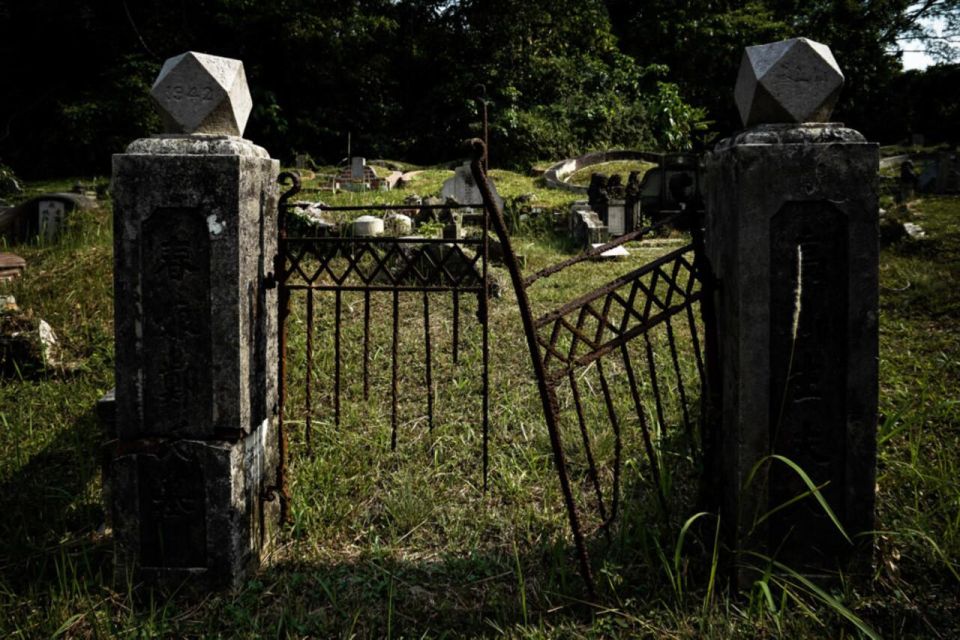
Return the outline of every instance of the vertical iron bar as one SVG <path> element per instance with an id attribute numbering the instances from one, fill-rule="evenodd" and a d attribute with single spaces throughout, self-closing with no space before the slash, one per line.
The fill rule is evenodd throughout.
<path id="1" fill-rule="evenodd" d="M 707 379 L 705 371 L 698 332 L 692 306 L 688 305 L 686 309 L 693 347 L 697 367 L 702 385 Z M 701 305 L 705 304 L 702 301 Z"/>
<path id="2" fill-rule="evenodd" d="M 483 488 L 485 492 L 488 487 L 489 453 L 489 303 L 489 274 L 488 270 L 489 258 L 489 235 L 490 213 L 486 207 L 484 207 L 482 230 L 482 273 L 483 289 L 481 301 L 482 309 L 482 391 L 482 456 Z"/>
<path id="3" fill-rule="evenodd" d="M 432 357 L 430 327 L 429 294 L 424 290 L 423 295 L 424 325 L 425 355 L 426 359 L 425 378 L 425 382 L 427 390 L 428 420 L 429 430 L 432 432 L 434 424 L 434 396 L 432 380 Z"/>
<path id="4" fill-rule="evenodd" d="M 481 111 L 482 117 L 483 150 L 482 163 L 482 168 L 485 173 L 489 171 L 489 137 L 488 114 L 488 106 L 486 88 L 484 84 L 477 84 L 477 88 L 480 95 L 476 99 Z"/>
<path id="5" fill-rule="evenodd" d="M 481 140 L 471 140 L 474 156 L 471 165 L 471 172 L 480 191 L 485 208 L 491 213 L 491 222 L 502 246 L 504 260 L 508 269 L 514 289 L 542 405 L 556 467 L 580 566 L 580 571 L 590 598 L 596 596 L 596 590 L 588 554 L 570 484 L 558 426 L 558 409 L 554 388 L 547 383 L 545 366 L 540 354 L 532 312 L 520 270 L 502 214 L 492 195 L 482 164 L 485 146 Z"/>
<path id="6" fill-rule="evenodd" d="M 635 374 L 626 344 L 621 344 L 621 353 L 628 378 L 628 382 L 637 414 L 639 419 L 646 452 L 651 466 L 651 470 L 663 513 L 666 518 L 669 512 L 665 495 L 663 489 L 659 468 L 654 451 L 648 426 L 640 397 Z"/>
<path id="7" fill-rule="evenodd" d="M 393 316 L 392 333 L 392 375 L 391 379 L 392 391 L 391 438 L 391 450 L 395 452 L 397 443 L 398 415 L 398 354 L 399 332 L 399 291 L 394 288 L 392 311 Z"/>
<path id="8" fill-rule="evenodd" d="M 287 320 L 290 314 L 290 292 L 283 277 L 285 257 L 284 252 L 286 248 L 285 236 L 281 230 L 277 259 L 276 263 L 280 266 L 275 271 L 279 280 L 278 289 L 278 323 L 279 327 L 278 344 L 279 361 L 278 366 L 278 403 L 277 412 L 279 461 L 275 486 L 279 488 L 280 496 L 280 519 L 282 523 L 288 524 L 293 520 L 290 516 L 289 507 L 290 496 L 286 470 L 289 444 L 287 432 L 284 425 L 286 392 L 286 379 L 287 367 L 286 363 L 287 347 Z M 283 215 L 282 209 L 280 215 L 281 219 Z"/>
<path id="9" fill-rule="evenodd" d="M 659 388 L 659 383 L 655 365 L 653 351 L 648 332 L 644 332 L 644 336 L 646 355 L 651 385 L 655 402 L 657 418 L 659 422 L 659 432 L 665 433 L 667 425 L 663 411 L 663 403 Z"/>
<path id="10" fill-rule="evenodd" d="M 571 370 L 568 375 L 569 380 L 580 431 L 592 482 L 598 503 L 598 508 L 600 515 L 602 521 L 607 521 L 607 516 L 606 509 L 600 484 L 599 477 L 592 450 L 578 384 L 574 372 Z"/>
<path id="11" fill-rule="evenodd" d="M 334 383 L 334 388 L 335 396 L 334 400 L 335 412 L 335 426 L 340 427 L 341 409 L 341 344 L 342 300 L 342 291 L 338 288 L 335 292 L 335 335 L 334 356 L 335 360 Z"/>
<path id="12" fill-rule="evenodd" d="M 306 310 L 306 328 L 307 332 L 306 341 L 307 358 L 306 367 L 306 395 L 305 406 L 306 410 L 305 429 L 305 440 L 308 454 L 312 452 L 311 436 L 312 430 L 312 387 L 313 353 L 314 304 L 314 293 L 313 289 L 307 289 Z"/>
<path id="13" fill-rule="evenodd" d="M 363 354 L 363 393 L 364 401 L 369 401 L 369 354 L 370 332 L 370 317 L 371 295 L 369 290 L 364 290 L 364 331 Z"/>
<path id="14" fill-rule="evenodd" d="M 674 333 L 672 326 L 672 319 L 668 318 L 666 322 L 666 327 L 672 362 L 677 379 L 678 391 L 681 405 L 685 431 L 692 458 L 696 460 L 696 448 L 694 440 L 694 435 L 687 405 L 687 400 L 682 373 L 680 368 Z"/>
<path id="15" fill-rule="evenodd" d="M 612 398 L 607 379 L 602 366 L 602 359 L 597 359 L 598 375 L 608 414 L 615 437 L 613 480 L 611 507 L 609 519 L 605 524 L 606 527 L 615 520 L 618 514 L 620 491 L 620 480 L 622 453 L 622 441 L 619 421 Z"/>
<path id="16" fill-rule="evenodd" d="M 453 310 L 453 336 L 452 355 L 454 364 L 459 364 L 459 326 L 460 322 L 459 317 L 459 291 L 455 289 L 452 294 Z"/>
<path id="17" fill-rule="evenodd" d="M 703 478 L 716 477 L 720 468 L 720 424 L 723 407 L 722 372 L 720 365 L 719 338 L 715 301 L 714 297 L 720 286 L 706 257 L 702 217 L 693 221 L 691 225 L 691 233 L 694 249 L 694 260 L 693 265 L 696 277 L 700 282 L 702 294 L 700 312 L 704 330 L 704 346 L 702 359 L 692 311 L 688 309 L 701 383 L 701 416 L 700 420 L 701 448 L 705 470 Z M 704 482 L 701 487 L 701 500 L 711 508 L 719 502 L 716 486 Z"/>
<path id="18" fill-rule="evenodd" d="M 289 488 L 287 469 L 289 447 L 288 434 L 284 425 L 286 393 L 287 353 L 287 323 L 290 313 L 290 291 L 286 284 L 287 233 L 286 224 L 287 200 L 301 190 L 299 176 L 290 172 L 285 172 L 278 176 L 278 183 L 285 184 L 288 180 L 292 185 L 280 198 L 278 204 L 277 253 L 274 259 L 274 277 L 278 286 L 278 323 L 279 327 L 278 346 L 279 361 L 278 366 L 278 403 L 277 412 L 279 460 L 274 489 L 278 489 L 280 494 L 280 521 L 287 524 L 292 522 L 290 511 L 291 494 Z"/>

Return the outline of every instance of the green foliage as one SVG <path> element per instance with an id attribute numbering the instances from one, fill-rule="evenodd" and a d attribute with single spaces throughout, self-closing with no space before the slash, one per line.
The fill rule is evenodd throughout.
<path id="1" fill-rule="evenodd" d="M 65 65 L 15 73 L 4 86 L 10 91 L 0 110 L 0 156 L 27 176 L 50 175 L 67 170 L 107 174 L 110 154 L 120 151 L 130 140 L 160 130 L 148 93 L 162 60 L 190 49 L 243 59 L 255 105 L 245 134 L 279 157 L 289 159 L 295 150 L 309 153 L 321 163 L 336 163 L 347 154 L 348 134 L 352 153 L 372 157 L 394 156 L 429 164 L 459 156 L 461 139 L 479 134 L 478 85 L 486 86 L 490 107 L 492 156 L 495 166 L 518 166 L 543 157 L 553 158 L 607 146 L 681 147 L 696 114 L 682 103 L 678 90 L 668 88 L 664 67 L 646 67 L 620 51 L 602 0 L 518 3 L 465 1 L 451 3 L 426 0 L 360 0 L 342 5 L 303 0 L 280 3 L 255 3 L 242 0 L 213 0 L 191 9 L 190 20 L 183 20 L 183 7 L 155 0 L 117 6 L 83 2 L 61 7 L 50 0 L 37 0 L 34 7 L 13 6 L 9 21 L 0 23 L 0 46 L 10 56 L 43 40 L 51 58 L 65 60 Z"/>
<path id="2" fill-rule="evenodd" d="M 607 541 L 599 532 L 592 541 L 601 591 L 598 602 L 583 603 L 539 402 L 509 288 L 491 307 L 492 389 L 491 489 L 480 489 L 476 380 L 462 373 L 476 370 L 479 337 L 473 325 L 465 322 L 461 369 L 451 365 L 448 351 L 435 351 L 439 425 L 429 435 L 422 417 L 421 327 L 415 322 L 400 328 L 413 382 L 400 388 L 404 414 L 399 450 L 389 450 L 389 418 L 377 407 L 359 400 L 358 375 L 344 376 L 355 402 L 344 402 L 344 427 L 334 427 L 325 402 L 315 418 L 312 456 L 304 452 L 302 422 L 291 422 L 294 528 L 286 530 L 270 565 L 236 592 L 212 594 L 201 600 L 133 594 L 131 585 L 113 583 L 110 537 L 104 529 L 98 466 L 103 436 L 91 407 L 113 383 L 111 214 L 106 206 L 88 213 L 62 244 L 16 248 L 30 263 L 23 280 L 0 286 L 53 325 L 71 358 L 82 364 L 73 375 L 5 378 L 0 385 L 0 627 L 2 637 L 381 637 L 393 637 L 688 638 L 959 637 L 955 595 L 960 584 L 960 421 L 957 410 L 960 340 L 960 214 L 956 198 L 926 198 L 909 204 L 929 238 L 892 245 L 881 254 L 881 407 L 876 575 L 866 584 L 826 590 L 773 558 L 757 558 L 760 577 L 746 599 L 733 594 L 720 578 L 719 519 L 689 510 L 663 521 L 636 448 L 625 448 L 624 469 L 636 481 L 625 485 L 622 518 Z M 626 262 L 587 264 L 545 292 L 547 307 L 635 268 L 657 254 L 634 246 Z M 531 272 L 564 257 L 557 247 L 539 238 L 517 237 Z M 304 379 L 302 297 L 294 308 L 290 366 Z M 548 197 L 525 176 L 498 170 L 501 191 L 508 199 L 529 191 Z M 329 314 L 323 314 L 315 351 L 317 374 L 332 367 Z M 345 371 L 356 374 L 357 333 L 346 333 Z M 383 350 L 373 349 L 374 382 L 390 384 Z M 436 336 L 449 337 L 449 307 L 433 308 Z M 355 321 L 363 308 L 347 297 L 344 314 Z M 677 472 L 670 482 L 680 492 L 690 480 Z M 463 319 L 476 311 L 475 301 L 463 297 Z M 374 313 L 374 326 L 386 331 L 386 313 Z M 438 171 L 422 184 L 435 185 L 449 173 Z M 302 397 L 303 385 L 297 381 L 289 393 Z M 330 390 L 324 386 L 315 401 L 328 400 Z M 658 438 L 656 446 L 669 454 L 669 444 Z M 817 500 L 810 482 L 805 500 Z"/>

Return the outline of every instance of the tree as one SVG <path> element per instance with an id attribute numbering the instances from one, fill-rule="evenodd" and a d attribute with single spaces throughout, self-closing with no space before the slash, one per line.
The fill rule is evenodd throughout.
<path id="1" fill-rule="evenodd" d="M 888 131 L 883 104 L 900 72 L 899 38 L 915 36 L 946 56 L 946 45 L 955 41 L 960 19 L 960 0 L 752 0 L 746 4 L 719 0 L 687 0 L 675 3 L 658 0 L 636 3 L 625 0 L 607 0 L 614 26 L 624 49 L 642 63 L 663 63 L 671 69 L 671 76 L 695 105 L 705 106 L 720 132 L 729 132 L 741 126 L 732 101 L 732 91 L 743 47 L 801 35 L 830 45 L 847 80 L 834 116 L 873 137 Z M 940 19 L 947 30 L 937 35 L 929 24 L 931 19 Z"/>

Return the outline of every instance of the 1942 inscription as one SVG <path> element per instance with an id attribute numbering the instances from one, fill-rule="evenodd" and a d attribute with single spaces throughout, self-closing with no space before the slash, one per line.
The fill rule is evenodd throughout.
<path id="1" fill-rule="evenodd" d="M 210 334 L 210 308 L 209 239 L 205 221 L 201 212 L 189 209 L 159 209 L 143 224 L 142 267 L 142 295 L 143 329 L 142 357 L 144 373 L 143 394 L 143 419 L 145 432 L 153 435 L 176 436 L 199 436 L 213 428 L 209 398 L 212 391 Z"/>
<path id="2" fill-rule="evenodd" d="M 173 85 L 166 88 L 166 98 L 175 101 L 187 100 L 198 101 L 209 101 L 214 99 L 214 90 L 211 86 L 201 87 L 194 85 Z"/>

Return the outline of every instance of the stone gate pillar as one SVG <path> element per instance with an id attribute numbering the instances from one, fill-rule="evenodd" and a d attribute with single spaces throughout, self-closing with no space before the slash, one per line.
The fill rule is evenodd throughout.
<path id="1" fill-rule="evenodd" d="M 753 551 L 811 575 L 826 575 L 840 567 L 853 571 L 870 565 L 872 541 L 859 534 L 873 529 L 878 378 L 878 207 L 877 196 L 878 146 L 842 124 L 827 122 L 844 79 L 828 47 L 800 38 L 745 49 L 735 95 L 746 129 L 718 144 L 707 160 L 707 253 L 718 282 L 717 304 L 723 414 L 714 469 L 721 476 L 719 506 L 736 567 L 765 564 Z M 812 496 L 776 510 L 808 489 L 799 474 L 784 462 L 769 458 L 772 453 L 786 457 L 804 470 L 818 487 L 853 543 L 848 542 Z"/>
<path id="2" fill-rule="evenodd" d="M 259 564 L 278 522 L 279 500 L 273 495 L 278 469 L 276 294 L 268 285 L 276 244 L 278 163 L 263 149 L 240 137 L 252 106 L 242 62 L 191 52 L 167 60 L 151 90 L 164 118 L 167 133 L 135 141 L 113 160 L 116 370 L 116 439 L 111 444 L 108 476 L 116 553 L 117 579 L 162 586 L 189 582 L 202 588 L 235 587 Z"/>

